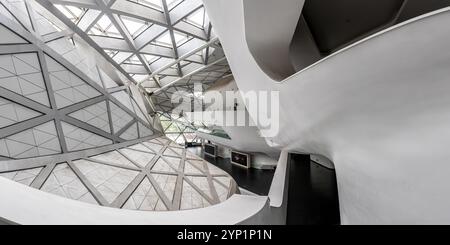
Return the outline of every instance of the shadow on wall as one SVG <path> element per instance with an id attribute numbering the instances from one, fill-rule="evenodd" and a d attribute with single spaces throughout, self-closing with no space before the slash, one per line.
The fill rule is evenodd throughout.
<path id="1" fill-rule="evenodd" d="M 287 214 L 287 225 L 335 225 L 340 224 L 340 219 L 339 204 L 335 171 L 311 161 L 309 155 L 290 154 L 289 163 L 289 182 L 288 191 Z"/>

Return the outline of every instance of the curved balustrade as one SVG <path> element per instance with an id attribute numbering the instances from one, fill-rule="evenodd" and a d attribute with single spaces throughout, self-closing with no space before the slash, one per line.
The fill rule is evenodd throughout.
<path id="1" fill-rule="evenodd" d="M 72 200 L 39 191 L 5 179 L 0 177 L 0 192 L 2 196 L 2 202 L 0 202 L 0 215 L 5 223 L 35 225 L 41 224 L 50 225 L 103 225 L 191 225 L 205 224 L 216 225 L 220 224 L 224 225 L 237 224 L 253 217 L 267 205 L 267 197 L 235 195 L 225 202 L 217 205 L 201 209 L 183 211 L 161 212 L 155 212 L 135 211 L 102 207 Z"/>

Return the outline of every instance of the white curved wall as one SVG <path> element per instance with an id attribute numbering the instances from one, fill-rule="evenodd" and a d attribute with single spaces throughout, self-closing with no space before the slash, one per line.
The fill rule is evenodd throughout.
<path id="1" fill-rule="evenodd" d="M 249 49 L 256 61 L 263 71 L 274 80 L 281 80 L 295 73 L 293 66 L 290 59 L 290 45 L 304 4 L 304 0 L 285 0 L 281 1 L 265 0 L 248 0 L 243 2 L 246 13 L 244 17 L 246 26 L 246 38 Z"/>
<path id="2" fill-rule="evenodd" d="M 450 88 L 450 54 L 447 49 L 450 38 L 450 30 L 446 27 L 450 20 L 450 9 L 446 9 L 392 28 L 361 41 L 278 83 L 264 73 L 255 60 L 247 45 L 245 34 L 249 32 L 244 23 L 246 12 L 253 10 L 241 0 L 204 0 L 207 10 L 217 33 L 220 38 L 239 88 L 243 92 L 257 88 L 261 90 L 279 90 L 281 99 L 280 133 L 271 140 L 287 150 L 324 155 L 335 163 L 340 202 L 342 224 L 432 224 L 450 223 L 449 196 L 450 155 L 446 147 L 450 142 L 450 99 L 447 92 Z"/>

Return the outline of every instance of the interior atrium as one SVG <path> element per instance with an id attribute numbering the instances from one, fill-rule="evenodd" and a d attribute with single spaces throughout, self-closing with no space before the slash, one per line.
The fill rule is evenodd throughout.
<path id="1" fill-rule="evenodd" d="M 369 225 L 450 224 L 450 174 L 448 146 L 450 142 L 450 98 L 446 92 L 450 87 L 450 28 L 450 0 L 344 0 L 0 0 L 0 224 L 41 225 L 199 225 Z"/>

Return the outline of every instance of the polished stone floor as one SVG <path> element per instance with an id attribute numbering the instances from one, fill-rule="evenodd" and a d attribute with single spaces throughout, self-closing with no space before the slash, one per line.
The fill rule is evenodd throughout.
<path id="1" fill-rule="evenodd" d="M 223 170 L 232 176 L 235 181 L 237 182 L 238 186 L 256 194 L 261 195 L 268 195 L 271 184 L 275 170 L 269 170 L 247 169 L 236 166 L 230 163 L 230 159 L 225 159 L 219 157 L 215 159 L 207 156 L 203 156 L 201 147 L 193 147 L 186 149 L 189 151 L 199 156 L 202 156 L 207 161 Z"/>

